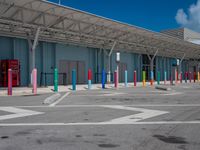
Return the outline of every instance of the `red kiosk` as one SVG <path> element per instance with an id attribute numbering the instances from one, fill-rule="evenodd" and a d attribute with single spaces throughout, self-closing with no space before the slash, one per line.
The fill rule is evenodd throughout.
<path id="1" fill-rule="evenodd" d="M 20 67 L 19 60 L 0 60 L 0 86 L 3 87 L 7 87 L 8 85 L 8 69 L 12 69 L 12 86 L 17 87 L 15 86 L 20 86 Z"/>

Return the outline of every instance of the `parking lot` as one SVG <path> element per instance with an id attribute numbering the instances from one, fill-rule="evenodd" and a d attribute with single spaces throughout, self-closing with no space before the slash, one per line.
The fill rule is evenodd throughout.
<path id="1" fill-rule="evenodd" d="M 200 144 L 199 140 L 200 134 L 199 130 L 200 124 L 200 101 L 199 96 L 200 84 L 180 84 L 182 85 L 173 86 L 171 91 L 166 91 L 158 90 L 152 87 L 134 87 L 115 89 L 80 91 L 67 93 L 61 93 L 61 98 L 51 104 L 43 104 L 43 101 L 52 94 L 32 96 L 0 97 L 0 150 L 12 150 L 10 149 L 21 150 L 33 149 L 40 150 L 44 149 L 53 150 L 100 150 L 105 149 L 128 150 L 153 150 L 157 149 L 168 150 L 200 150 Z"/>

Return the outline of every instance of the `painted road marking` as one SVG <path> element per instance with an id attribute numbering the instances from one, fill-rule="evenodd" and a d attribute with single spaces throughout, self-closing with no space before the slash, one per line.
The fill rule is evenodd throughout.
<path id="1" fill-rule="evenodd" d="M 136 105 L 132 104 L 134 105 L 121 105 L 119 106 L 131 107 L 200 107 L 200 104 L 134 104 Z M 94 107 L 109 106 L 117 106 L 119 105 L 86 105 L 82 104 L 84 105 L 56 105 L 53 107 L 58 108 L 66 108 L 70 107 L 68 108 L 73 107 L 71 108 L 76 107 Z M 49 106 L 43 105 L 38 105 L 36 106 L 14 106 L 12 107 L 23 108 L 49 108 Z M 11 107 L 9 106 L 4 106 L 7 107 Z"/>
<path id="2" fill-rule="evenodd" d="M 161 94 L 163 95 L 170 96 L 177 95 L 181 95 L 183 93 L 179 92 L 171 92 L 173 93 Z"/>
<path id="3" fill-rule="evenodd" d="M 53 107 L 59 103 L 66 97 L 71 93 L 69 92 L 68 92 L 65 94 L 59 99 L 53 103 L 48 106 Z"/>
<path id="4" fill-rule="evenodd" d="M 178 125 L 184 124 L 182 125 L 189 124 L 198 124 L 199 126 L 200 122 L 200 121 L 168 121 L 170 122 L 164 121 L 159 121 L 157 122 L 135 122 L 125 123 L 121 123 L 115 124 L 106 122 L 94 123 L 0 123 L 0 126 L 7 127 L 11 126 L 9 127 L 15 126 L 13 127 L 20 126 L 88 126 L 95 125 L 93 126 L 110 125 L 175 125 L 180 124 Z"/>
<path id="5" fill-rule="evenodd" d="M 22 109 L 13 107 L 0 107 L 0 110 L 3 111 L 11 113 L 14 113 L 12 114 L 0 116 L 0 120 L 4 120 L 16 118 L 29 116 L 43 114 L 43 112 L 39 112 L 35 111 Z"/>
<path id="6" fill-rule="evenodd" d="M 109 121 L 108 122 L 108 123 L 119 124 L 126 124 L 131 122 L 135 122 L 150 118 L 158 116 L 169 113 L 170 112 L 165 111 L 155 110 L 140 108 L 131 107 L 123 106 L 103 106 L 103 107 L 115 109 L 126 110 L 134 111 L 138 112 L 142 112 L 137 114 L 127 116 L 114 119 L 113 119 Z"/>
<path id="7" fill-rule="evenodd" d="M 114 109 L 127 110 L 137 112 L 141 112 L 136 114 L 123 117 L 118 118 L 103 122 L 99 122 L 93 123 L 95 122 L 85 123 L 68 123 L 69 125 L 71 124 L 76 125 L 85 125 L 89 124 L 93 125 L 95 124 L 99 125 L 106 124 L 114 124 L 112 125 L 121 124 L 128 124 L 140 121 L 146 119 L 158 116 L 169 113 L 170 112 L 155 110 L 140 108 L 129 107 L 116 105 L 112 106 L 105 105 L 101 105 L 100 107 Z M 21 117 L 26 116 L 31 114 L 31 115 L 41 113 L 37 112 L 31 112 L 28 110 L 19 109 L 10 107 L 9 109 L 12 109 L 8 112 L 12 112 L 11 111 L 16 113 L 21 112 Z M 2 120 L 14 118 L 16 118 L 16 116 L 13 117 L 13 116 L 9 118 L 9 114 L 8 116 L 4 115 L 6 116 L 0 120 Z M 0 109 L 5 111 L 6 107 L 2 109 Z M 20 117 L 19 115 L 18 117 Z M 1 123 L 0 125 L 2 125 Z"/>
<path id="8" fill-rule="evenodd" d="M 44 104 L 50 104 L 56 101 L 61 95 L 60 93 L 56 93 L 52 95 L 51 96 L 46 98 L 43 103 Z"/>
<path id="9" fill-rule="evenodd" d="M 178 92 L 156 92 L 140 93 L 130 93 L 132 94 L 128 93 L 119 93 L 115 92 L 117 93 L 102 93 L 97 95 L 93 94 L 89 94 L 83 95 L 84 94 L 78 95 L 71 95 L 74 96 L 82 97 L 85 96 L 83 97 L 87 96 L 85 97 L 93 96 L 101 96 L 99 97 L 108 96 L 116 96 L 121 95 L 136 96 L 157 96 L 157 95 L 161 96 L 165 96 L 169 95 L 167 96 L 180 95 L 184 93 Z"/>

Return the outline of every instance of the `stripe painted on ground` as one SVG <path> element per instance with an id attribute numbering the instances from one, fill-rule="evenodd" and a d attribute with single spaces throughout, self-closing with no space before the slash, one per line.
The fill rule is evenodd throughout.
<path id="1" fill-rule="evenodd" d="M 66 97 L 71 93 L 69 92 L 68 92 L 65 94 L 59 99 L 53 103 L 48 106 L 53 107 L 59 103 Z"/>
<path id="2" fill-rule="evenodd" d="M 168 105 L 164 104 L 137 104 L 135 105 L 122 105 L 120 106 L 133 107 L 200 107 L 200 104 L 166 104 Z M 95 107 L 110 106 L 119 106 L 117 105 L 55 105 L 54 107 L 60 108 L 65 107 L 63 108 L 68 107 L 76 107 L 74 108 L 78 107 L 76 108 L 81 107 Z M 25 108 L 49 108 L 49 106 L 41 105 L 37 106 L 3 106 L 6 107 L 10 107 Z"/>
<path id="3" fill-rule="evenodd" d="M 57 99 L 62 95 L 60 93 L 56 93 L 52 95 L 51 96 L 46 98 L 43 103 L 44 104 L 50 104 L 54 102 L 55 100 L 56 102 L 56 98 Z"/>
<path id="4" fill-rule="evenodd" d="M 96 122 L 98 123 L 0 123 L 0 126 L 6 127 L 10 127 L 15 126 L 13 127 L 20 126 L 89 126 L 93 125 L 97 126 L 108 125 L 175 125 L 179 124 L 179 125 L 183 124 L 181 125 L 190 124 L 195 124 L 199 125 L 200 123 L 200 121 L 168 121 L 170 122 L 164 121 L 160 121 L 156 122 L 138 122 L 122 123 L 110 123 L 106 122 L 100 123 Z"/>
<path id="5" fill-rule="evenodd" d="M 8 107 L 0 107 L 0 110 L 3 111 L 8 112 L 13 114 L 5 115 L 0 116 L 0 120 L 5 120 L 9 119 L 18 118 L 29 116 L 43 114 L 43 112 L 39 112 L 30 110 L 20 109 L 22 108 Z"/>

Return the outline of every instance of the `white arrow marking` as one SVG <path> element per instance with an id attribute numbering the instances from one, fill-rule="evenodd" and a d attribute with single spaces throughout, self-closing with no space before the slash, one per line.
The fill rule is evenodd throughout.
<path id="1" fill-rule="evenodd" d="M 155 110 L 140 108 L 130 107 L 126 106 L 112 105 L 103 105 L 89 106 L 91 105 L 85 106 L 81 106 L 73 106 L 76 107 L 99 107 L 115 109 L 126 110 L 137 112 L 141 112 L 139 113 L 123 117 L 118 118 L 103 122 L 91 122 L 81 123 L 83 122 L 75 123 L 56 123 L 54 124 L 72 125 L 111 125 L 130 124 L 134 124 L 139 121 L 150 118 L 154 117 L 168 113 L 169 112 L 163 111 Z M 0 116 L 0 120 L 10 119 L 15 118 L 28 116 L 33 115 L 43 114 L 43 112 L 39 112 L 28 110 L 21 109 L 13 107 L 0 107 L 0 110 L 10 112 L 15 114 Z M 1 127 L 1 123 L 0 125 Z M 34 126 L 34 123 L 33 124 Z M 47 124 L 48 126 L 48 123 Z"/>
<path id="2" fill-rule="evenodd" d="M 12 114 L 0 116 L 0 120 L 4 120 L 16 118 L 29 116 L 43 114 L 43 112 L 38 112 L 30 110 L 21 109 L 13 107 L 0 107 L 0 111 L 4 111 L 9 112 L 14 114 Z"/>
<path id="3" fill-rule="evenodd" d="M 133 111 L 140 112 L 142 113 L 139 113 L 132 115 L 127 116 L 114 119 L 111 120 L 107 122 L 103 122 L 105 123 L 112 124 L 129 124 L 139 121 L 150 118 L 154 117 L 168 113 L 170 112 L 155 110 L 153 110 L 141 108 L 130 107 L 122 106 L 116 106 L 118 105 L 112 106 L 107 105 L 102 107 L 117 109 L 124 110 L 128 110 Z"/>

